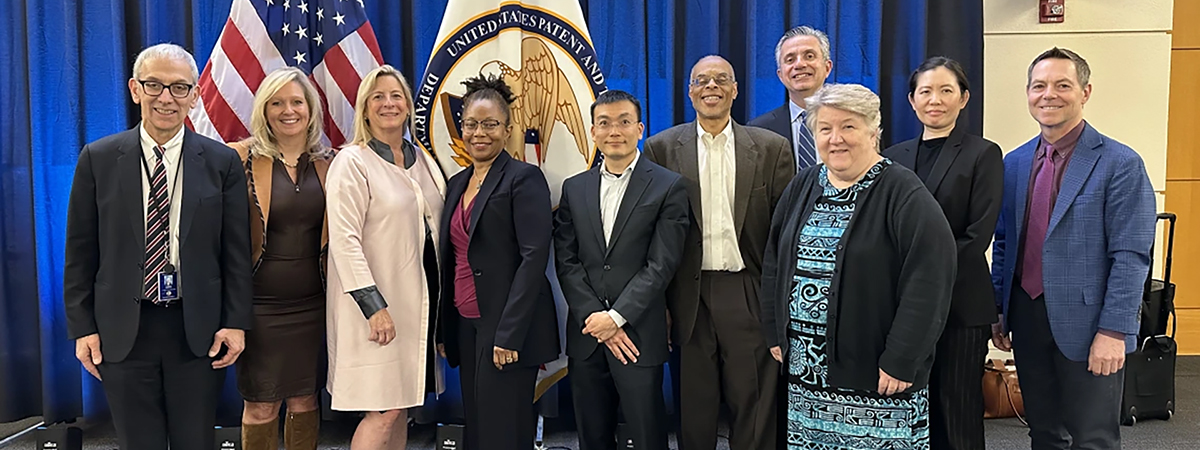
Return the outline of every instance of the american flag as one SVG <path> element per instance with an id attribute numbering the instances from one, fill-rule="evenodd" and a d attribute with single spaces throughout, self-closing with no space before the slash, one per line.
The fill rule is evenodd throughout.
<path id="1" fill-rule="evenodd" d="M 323 120 L 326 137 L 330 145 L 339 146 L 353 136 L 354 102 L 361 79 L 371 70 L 382 64 L 382 55 L 361 0 L 234 0 L 226 23 L 199 80 L 200 102 L 189 114 L 188 123 L 196 132 L 225 142 L 237 141 L 249 136 L 251 112 L 254 94 L 267 74 L 286 65 L 297 67 L 304 71 L 320 93 L 324 114 Z"/>

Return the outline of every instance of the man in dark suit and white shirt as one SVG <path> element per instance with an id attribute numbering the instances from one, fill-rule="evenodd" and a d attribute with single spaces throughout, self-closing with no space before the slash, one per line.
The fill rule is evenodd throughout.
<path id="1" fill-rule="evenodd" d="M 76 341 L 76 355 L 87 371 L 102 381 L 112 413 L 120 448 L 130 450 L 197 450 L 213 448 L 216 408 L 225 368 L 234 363 L 244 346 L 244 332 L 251 323 L 251 279 L 247 184 L 239 157 L 232 149 L 184 128 L 184 118 L 197 102 L 198 69 L 192 55 L 175 44 L 158 44 L 138 54 L 128 86 L 134 102 L 140 105 L 141 121 L 137 127 L 87 144 L 80 153 L 70 196 L 65 246 L 64 299 L 69 336 Z"/>
<path id="2" fill-rule="evenodd" d="M 639 101 L 627 92 L 611 90 L 600 95 L 592 106 L 592 138 L 604 156 L 603 165 L 565 180 L 556 216 L 554 236 L 558 275 L 569 310 L 567 322 L 567 349 L 581 450 L 614 450 L 618 399 L 635 449 L 667 449 L 666 411 L 662 392 L 663 370 L 669 351 L 665 291 L 679 264 L 689 223 L 687 193 L 682 177 L 640 156 L 637 144 L 644 130 Z"/>
<path id="3" fill-rule="evenodd" d="M 805 119 L 805 99 L 813 95 L 825 82 L 833 66 L 830 56 L 830 44 L 826 33 L 808 26 L 798 26 L 789 30 L 781 37 L 775 49 L 778 77 L 788 93 L 788 102 L 750 121 L 747 125 L 768 129 L 787 138 L 792 147 L 797 171 L 819 163 L 812 131 L 808 129 Z"/>
<path id="4" fill-rule="evenodd" d="M 786 139 L 770 131 L 736 124 L 731 117 L 732 102 L 738 94 L 732 66 L 720 56 L 701 57 L 690 73 L 689 96 L 696 111 L 696 121 L 675 126 L 646 139 L 643 156 L 683 176 L 688 193 L 693 220 L 688 232 L 680 266 L 667 289 L 668 312 L 674 320 L 672 334 L 674 343 L 680 346 L 680 382 L 681 422 L 680 445 L 683 450 L 712 450 L 716 447 L 718 411 L 723 399 L 730 409 L 730 446 L 733 450 L 774 449 L 777 425 L 776 392 L 781 366 L 771 357 L 759 322 L 762 263 L 772 215 L 785 187 L 795 174 L 795 163 Z"/>

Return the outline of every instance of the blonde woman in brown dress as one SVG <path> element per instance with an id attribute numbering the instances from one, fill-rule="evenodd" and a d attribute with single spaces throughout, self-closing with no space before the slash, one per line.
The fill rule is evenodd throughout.
<path id="1" fill-rule="evenodd" d="M 254 327 L 246 333 L 246 349 L 237 365 L 238 387 L 245 401 L 242 423 L 243 448 L 247 450 L 278 449 L 280 403 L 286 403 L 284 442 L 286 450 L 316 450 L 319 420 L 317 396 L 322 374 L 322 353 L 325 325 L 324 253 L 328 239 L 325 216 L 325 177 L 333 154 L 322 143 L 322 110 L 318 94 L 303 72 L 291 67 L 274 71 L 262 81 L 255 98 L 251 121 L 251 138 L 231 145 L 242 156 L 248 181 L 254 288 Z"/>
<path id="2" fill-rule="evenodd" d="M 411 124 L 412 92 L 404 76 L 387 64 L 368 73 L 360 85 L 356 100 L 354 140 L 340 151 L 329 171 L 328 192 L 330 243 L 328 306 L 329 389 L 334 410 L 365 413 L 351 441 L 351 450 L 404 449 L 407 440 L 407 409 L 422 405 L 427 394 L 438 388 L 433 337 L 438 265 L 435 247 L 439 234 L 438 222 L 442 212 L 445 180 L 433 157 L 404 139 Z"/>

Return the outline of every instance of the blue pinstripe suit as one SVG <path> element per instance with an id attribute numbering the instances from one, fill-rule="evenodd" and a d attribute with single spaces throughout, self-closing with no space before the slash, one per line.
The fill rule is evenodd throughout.
<path id="1" fill-rule="evenodd" d="M 1099 328 L 1126 334 L 1126 352 L 1135 351 L 1138 328 L 1137 315 L 1150 262 L 1150 253 L 1155 233 L 1155 197 L 1142 159 L 1134 150 L 1100 133 L 1087 123 L 1066 169 L 1050 220 L 1043 253 L 1043 270 L 1045 306 L 1054 340 L 1064 356 L 1073 361 L 1086 361 L 1094 338 Z M 997 306 L 1004 312 L 1006 321 L 1012 290 L 1021 288 L 1013 285 L 1024 229 L 1032 162 L 1040 137 L 1035 137 L 1005 157 L 1003 206 L 996 229 L 993 250 L 992 274 Z"/>

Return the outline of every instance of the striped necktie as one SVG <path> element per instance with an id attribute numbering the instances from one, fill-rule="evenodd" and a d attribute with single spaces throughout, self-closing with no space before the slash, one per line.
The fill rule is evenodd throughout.
<path id="1" fill-rule="evenodd" d="M 816 165 L 818 161 L 816 155 L 815 140 L 806 123 L 806 111 L 801 111 L 796 120 L 799 122 L 798 131 L 794 137 L 797 168 L 797 172 L 811 166 Z"/>
<path id="2" fill-rule="evenodd" d="M 164 272 L 168 264 L 169 246 L 169 228 L 170 200 L 167 186 L 164 159 L 164 149 L 156 146 L 154 152 L 157 157 L 150 183 L 150 194 L 147 201 L 146 222 L 146 232 L 144 292 L 145 298 L 158 303 L 158 274 Z"/>

